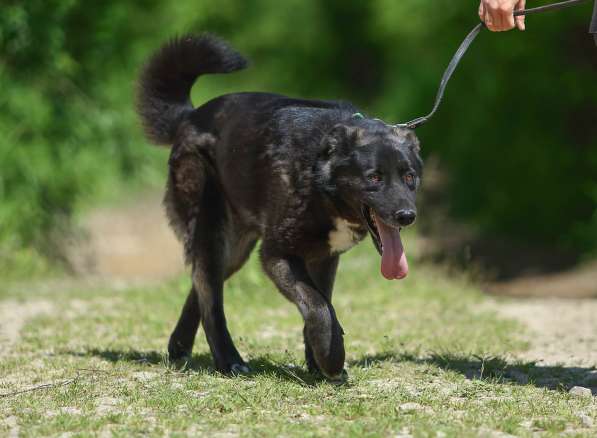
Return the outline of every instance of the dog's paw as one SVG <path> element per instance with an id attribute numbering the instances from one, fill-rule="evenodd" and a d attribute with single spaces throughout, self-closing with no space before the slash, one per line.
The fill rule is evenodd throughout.
<path id="1" fill-rule="evenodd" d="M 187 359 L 187 360 L 191 358 L 192 352 L 192 345 L 191 348 L 180 342 L 173 337 L 172 336 L 168 344 L 168 356 L 170 361 L 175 361 Z"/>
<path id="2" fill-rule="evenodd" d="M 329 384 L 336 385 L 338 386 L 346 384 L 348 381 L 348 376 L 349 378 L 347 371 L 343 368 L 342 372 L 337 375 L 332 376 L 326 375 L 324 372 L 323 374 Z"/>
<path id="3" fill-rule="evenodd" d="M 188 355 L 183 355 L 176 358 L 169 357 L 168 360 L 168 366 L 174 369 L 179 371 L 183 371 L 187 369 L 191 360 L 191 356 L 190 354 Z"/>
<path id="4" fill-rule="evenodd" d="M 182 371 L 187 369 L 188 365 L 191 361 L 192 354 L 192 350 L 185 348 L 179 343 L 172 339 L 171 339 L 168 346 L 168 365 L 174 369 Z"/>
<path id="5" fill-rule="evenodd" d="M 230 366 L 230 374 L 233 375 L 245 375 L 250 373 L 251 371 L 249 367 L 247 365 L 243 364 L 239 364 L 235 363 Z"/>
<path id="6" fill-rule="evenodd" d="M 308 372 L 314 375 L 322 375 L 321 371 L 314 360 L 315 359 L 311 359 L 306 361 L 306 364 Z"/>

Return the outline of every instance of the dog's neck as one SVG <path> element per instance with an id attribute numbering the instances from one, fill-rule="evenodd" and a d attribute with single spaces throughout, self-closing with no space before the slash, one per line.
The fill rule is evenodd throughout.
<path id="1" fill-rule="evenodd" d="M 362 217 L 361 216 L 359 210 L 352 207 L 346 202 L 340 198 L 336 197 L 329 193 L 324 192 L 323 197 L 323 204 L 325 209 L 328 213 L 329 217 L 343 219 L 352 224 L 361 224 L 364 226 Z"/>

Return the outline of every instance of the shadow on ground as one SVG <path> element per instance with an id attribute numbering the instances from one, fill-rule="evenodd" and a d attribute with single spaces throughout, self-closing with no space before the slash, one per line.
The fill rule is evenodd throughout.
<path id="1" fill-rule="evenodd" d="M 435 353 L 425 357 L 418 356 L 408 353 L 401 353 L 389 351 L 373 355 L 365 355 L 348 363 L 350 368 L 366 368 L 383 363 L 402 363 L 407 362 L 431 365 L 444 370 L 460 373 L 468 379 L 489 381 L 493 383 L 528 385 L 554 390 L 565 391 L 574 386 L 582 386 L 589 387 L 594 395 L 597 395 L 597 372 L 596 368 L 557 366 L 544 366 L 531 362 L 511 362 L 499 357 L 483 357 L 450 353 L 442 354 Z M 180 371 L 201 371 L 213 374 L 220 374 L 215 370 L 210 353 L 193 354 L 191 360 L 181 364 L 170 364 L 166 354 L 154 351 L 118 350 L 91 349 L 84 352 L 66 352 L 66 354 L 82 357 L 98 357 L 113 363 L 126 362 L 176 368 Z M 309 373 L 304 367 L 276 362 L 266 355 L 248 360 L 251 372 L 247 377 L 258 375 L 272 376 L 306 386 L 313 386 L 324 381 L 322 376 Z"/>
<path id="2" fill-rule="evenodd" d="M 555 390 L 565 391 L 574 386 L 582 386 L 589 387 L 594 395 L 597 395 L 597 370 L 593 367 L 546 366 L 538 365 L 534 362 L 510 361 L 500 357 L 484 357 L 449 353 L 441 354 L 435 353 L 425 357 L 416 356 L 408 353 L 385 352 L 374 355 L 367 355 L 349 363 L 350 367 L 368 367 L 377 363 L 400 362 L 410 362 L 418 364 L 428 364 L 445 370 L 459 373 L 471 380 L 483 380 L 495 383 L 528 385 Z"/>
<path id="3" fill-rule="evenodd" d="M 213 364 L 212 357 L 210 353 L 193 354 L 190 360 L 184 362 L 170 363 L 166 353 L 154 351 L 119 350 L 108 349 L 104 350 L 98 349 L 92 349 L 82 352 L 67 351 L 65 354 L 81 357 L 98 357 L 113 363 L 124 362 L 130 362 L 142 365 L 158 365 L 184 372 L 206 372 L 211 374 L 224 376 L 216 370 Z M 251 359 L 247 363 L 251 371 L 247 376 L 264 375 L 272 376 L 297 383 L 304 386 L 313 386 L 326 380 L 321 375 L 309 373 L 306 368 L 296 365 L 279 363 L 266 356 L 262 356 Z"/>

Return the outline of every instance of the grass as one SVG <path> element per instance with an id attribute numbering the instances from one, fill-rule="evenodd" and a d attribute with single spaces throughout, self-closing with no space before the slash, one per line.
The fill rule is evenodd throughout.
<path id="1" fill-rule="evenodd" d="M 32 294 L 30 288 L 0 291 L 0 303 L 18 315 L 26 309 L 44 309 L 41 313 L 32 312 L 21 331 L 21 338 L 0 356 L 0 394 L 13 394 L 0 398 L 0 436 L 18 432 L 22 437 L 52 436 L 66 432 L 74 436 L 112 435 L 117 436 L 356 436 L 466 437 L 471 436 L 558 436 L 564 432 L 573 436 L 595 436 L 597 429 L 582 425 L 581 414 L 597 421 L 596 398 L 574 398 L 565 391 L 577 376 L 575 370 L 562 367 L 545 368 L 512 360 L 511 353 L 524 348 L 518 324 L 497 318 L 479 291 L 463 279 L 450 278 L 436 268 L 414 265 L 411 276 L 401 283 L 387 282 L 379 276 L 379 258 L 366 243 L 343 258 L 333 300 L 346 335 L 349 384 L 338 387 L 316 379 L 305 371 L 301 333 L 302 323 L 295 308 L 281 297 L 260 271 L 255 257 L 226 287 L 228 324 L 240 350 L 254 371 L 250 376 L 230 378 L 215 373 L 202 332 L 198 336 L 193 359 L 183 371 L 169 365 L 164 348 L 190 284 L 184 278 L 155 287 L 111 288 L 44 288 Z M 56 385 L 20 394 L 11 393 L 45 384 Z"/>

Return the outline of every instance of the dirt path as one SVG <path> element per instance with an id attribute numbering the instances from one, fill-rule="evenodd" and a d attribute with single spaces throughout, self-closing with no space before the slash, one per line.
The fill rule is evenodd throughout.
<path id="1" fill-rule="evenodd" d="M 162 207 L 160 194 L 149 194 L 136 199 L 133 204 L 98 209 L 85 218 L 83 225 L 86 236 L 71 244 L 67 251 L 69 260 L 79 278 L 55 281 L 51 280 L 35 287 L 46 290 L 54 288 L 71 288 L 79 286 L 108 285 L 115 288 L 161 281 L 179 274 L 184 270 L 181 247 L 169 227 Z M 23 302 L 11 300 L 0 301 L 0 355 L 9 353 L 11 348 L 19 339 L 21 330 L 28 321 L 38 316 L 51 313 L 55 307 L 51 302 L 40 300 Z"/>
<path id="2" fill-rule="evenodd" d="M 4 356 L 5 354 L 9 353 L 11 348 L 19 339 L 21 330 L 28 320 L 41 315 L 51 313 L 53 306 L 51 302 L 39 300 L 31 301 L 25 303 L 11 300 L 0 301 L 0 356 Z"/>
<path id="3" fill-rule="evenodd" d="M 491 305 L 501 316 L 514 319 L 527 326 L 530 345 L 530 349 L 517 357 L 526 361 L 535 361 L 539 365 L 560 365 L 582 367 L 597 367 L 597 300 L 584 299 L 538 298 L 510 300 L 502 302 L 493 301 Z"/>
<path id="4" fill-rule="evenodd" d="M 544 298 L 548 297 L 573 298 L 597 298 L 597 261 L 593 261 L 577 267 L 573 270 L 540 275 L 529 275 L 508 281 L 488 285 L 487 289 L 493 294 L 512 297 L 525 297 L 529 298 L 533 297 Z"/>
<path id="5" fill-rule="evenodd" d="M 136 282 L 159 281 L 180 274 L 184 269 L 181 244 L 177 241 L 168 225 L 162 205 L 160 194 L 149 194 L 136 199 L 132 204 L 99 209 L 90 214 L 84 221 L 83 226 L 88 234 L 87 238 L 83 240 L 69 250 L 69 258 L 77 273 L 86 276 L 99 277 L 103 279 Z"/>

